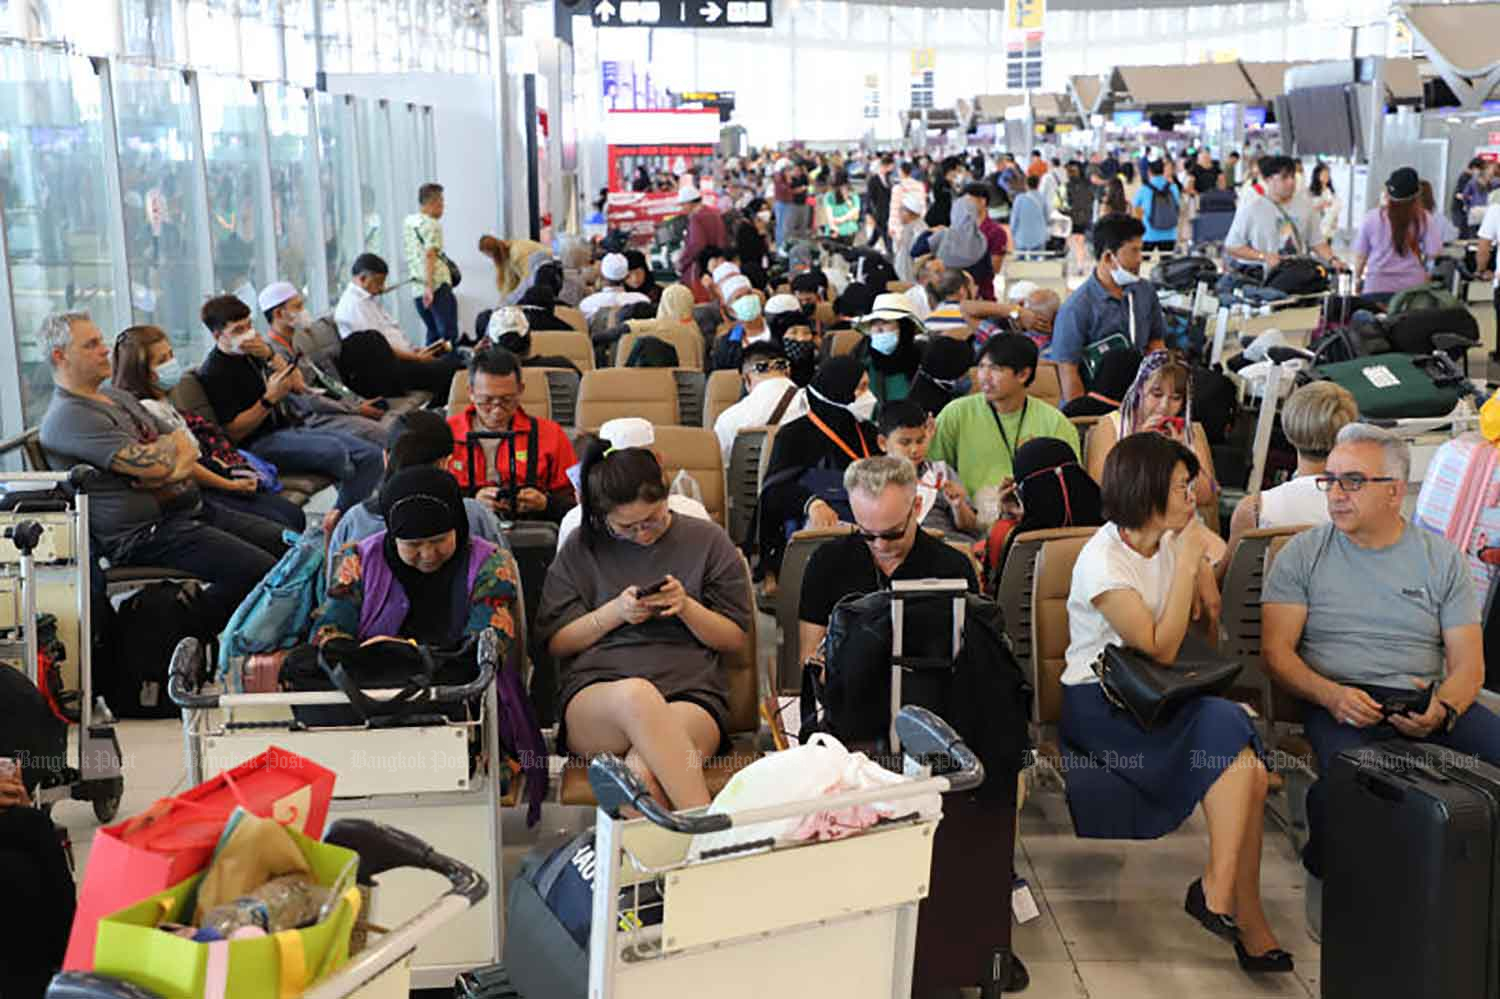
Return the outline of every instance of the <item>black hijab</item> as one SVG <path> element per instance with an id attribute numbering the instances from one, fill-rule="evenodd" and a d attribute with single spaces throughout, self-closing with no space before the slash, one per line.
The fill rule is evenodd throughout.
<path id="1" fill-rule="evenodd" d="M 639 288 L 633 290 L 647 296 L 653 304 L 659 300 L 661 292 L 661 288 L 657 283 L 653 272 L 644 254 L 638 250 L 628 249 L 624 252 L 629 270 L 641 269 L 646 274 L 645 279 Z"/>
<path id="2" fill-rule="evenodd" d="M 877 433 L 872 425 L 858 418 L 845 407 L 852 403 L 865 370 L 853 356 L 845 355 L 823 361 L 809 385 L 807 396 L 810 412 L 859 458 L 878 453 Z M 788 454 L 789 462 L 805 468 L 817 465 L 822 458 L 831 458 L 836 467 L 844 467 L 850 460 L 846 452 L 808 418 L 791 423 L 781 433 L 800 423 L 806 430 L 793 436 L 801 446 L 794 448 L 800 454 Z"/>
<path id="3" fill-rule="evenodd" d="M 401 628 L 401 636 L 436 646 L 452 645 L 460 638 L 468 612 L 467 573 L 470 545 L 468 520 L 457 481 L 445 470 L 430 466 L 406 468 L 391 477 L 380 490 L 380 505 L 387 523 L 383 551 L 387 564 L 408 598 L 410 608 Z M 427 573 L 406 564 L 398 554 L 396 542 L 434 537 L 451 530 L 456 532 L 455 553 L 435 572 Z"/>
<path id="4" fill-rule="evenodd" d="M 1012 533 L 1011 538 L 1026 531 L 1078 526 L 1099 526 L 1103 521 L 1099 487 L 1079 463 L 1071 446 L 1058 438 L 1040 437 L 1028 441 L 1016 450 L 1013 465 L 1013 472 L 1023 507 L 1023 518 Z"/>
<path id="5" fill-rule="evenodd" d="M 969 341 L 938 335 L 930 340 L 920 369 L 912 384 L 909 397 L 921 404 L 930 415 L 937 415 L 947 403 L 958 397 L 962 390 L 959 383 L 967 376 L 974 360 L 973 349 Z"/>
<path id="6" fill-rule="evenodd" d="M 883 354 L 869 347 L 868 339 L 863 341 L 870 364 L 874 372 L 887 376 L 891 375 L 902 374 L 911 378 L 915 376 L 922 362 L 922 352 L 915 339 L 919 326 L 915 319 L 901 319 L 900 324 L 900 336 L 896 349 L 889 355 Z"/>

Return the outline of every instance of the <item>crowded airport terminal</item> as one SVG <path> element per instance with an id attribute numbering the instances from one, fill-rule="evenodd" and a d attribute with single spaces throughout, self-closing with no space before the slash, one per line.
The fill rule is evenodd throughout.
<path id="1" fill-rule="evenodd" d="M 1157 999 L 1500 999 L 1500 0 L 0 0 L 0 999 Z"/>

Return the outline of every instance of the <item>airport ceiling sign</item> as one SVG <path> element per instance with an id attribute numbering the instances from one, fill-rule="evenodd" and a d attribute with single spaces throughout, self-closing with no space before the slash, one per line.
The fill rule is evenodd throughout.
<path id="1" fill-rule="evenodd" d="M 596 27 L 698 28 L 768 28 L 772 26 L 772 0 L 597 0 L 592 6 L 592 23 Z"/>

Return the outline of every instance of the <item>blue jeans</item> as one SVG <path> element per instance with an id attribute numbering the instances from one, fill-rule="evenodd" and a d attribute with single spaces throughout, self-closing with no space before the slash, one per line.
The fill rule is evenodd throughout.
<path id="1" fill-rule="evenodd" d="M 1333 759 L 1339 752 L 1403 738 L 1392 726 L 1384 723 L 1364 729 L 1341 724 L 1321 707 L 1306 705 L 1303 730 L 1317 758 L 1320 777 L 1309 790 L 1307 803 L 1309 838 L 1303 857 L 1305 867 L 1318 878 L 1323 876 L 1323 840 L 1326 835 L 1327 781 Z M 1451 749 L 1460 754 L 1476 756 L 1493 765 L 1500 765 L 1500 717 L 1476 703 L 1460 716 L 1451 734 L 1436 731 L 1421 741 Z"/>
<path id="2" fill-rule="evenodd" d="M 796 206 L 791 203 L 777 201 L 773 203 L 774 227 L 774 235 L 775 243 L 778 248 L 784 245 L 787 234 L 787 228 L 791 214 Z"/>
<path id="3" fill-rule="evenodd" d="M 452 345 L 456 346 L 459 335 L 456 297 L 450 284 L 444 284 L 434 290 L 431 308 L 424 306 L 422 296 L 417 296 L 415 300 L 416 308 L 426 327 L 427 333 L 426 345 L 430 345 L 441 340 L 446 340 Z"/>
<path id="4" fill-rule="evenodd" d="M 246 538 L 263 533 L 270 525 L 266 521 L 223 507 L 205 504 L 197 514 L 171 516 L 132 537 L 127 546 L 110 558 L 118 565 L 161 566 L 186 572 L 205 580 L 210 584 L 196 606 L 203 615 L 205 630 L 219 632 L 243 599 L 275 565 L 278 558 Z"/>
<path id="5" fill-rule="evenodd" d="M 356 436 L 336 431 L 295 428 L 273 431 L 256 438 L 248 447 L 254 454 L 275 465 L 281 473 L 324 475 L 335 477 L 338 484 L 337 509 L 342 512 L 369 497 L 378 484 L 383 474 L 384 456 L 380 448 Z"/>

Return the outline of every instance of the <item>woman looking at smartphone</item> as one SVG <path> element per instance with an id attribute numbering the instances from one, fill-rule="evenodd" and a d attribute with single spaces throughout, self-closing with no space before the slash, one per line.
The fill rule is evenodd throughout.
<path id="1" fill-rule="evenodd" d="M 1117 442 L 1136 433 L 1148 431 L 1160 433 L 1187 446 L 1197 457 L 1201 471 L 1193 481 L 1197 505 L 1211 503 L 1218 492 L 1210 448 L 1204 429 L 1192 418 L 1192 382 L 1190 369 L 1176 352 L 1163 350 L 1148 354 L 1141 362 L 1134 382 L 1123 398 L 1119 409 L 1098 422 L 1091 431 L 1087 449 L 1089 472 L 1096 482 L 1102 482 L 1105 462 Z"/>
<path id="2" fill-rule="evenodd" d="M 652 451 L 642 448 L 614 449 L 600 440 L 587 449 L 581 467 L 582 524 L 562 546 L 546 577 L 535 633 L 561 665 L 559 746 L 586 758 L 606 751 L 623 757 L 662 803 L 678 810 L 706 805 L 710 800 L 700 761 L 716 754 L 727 741 L 728 685 L 723 656 L 741 651 L 752 622 L 750 583 L 742 557 L 725 532 L 713 522 L 672 513 L 662 469 Z"/>

